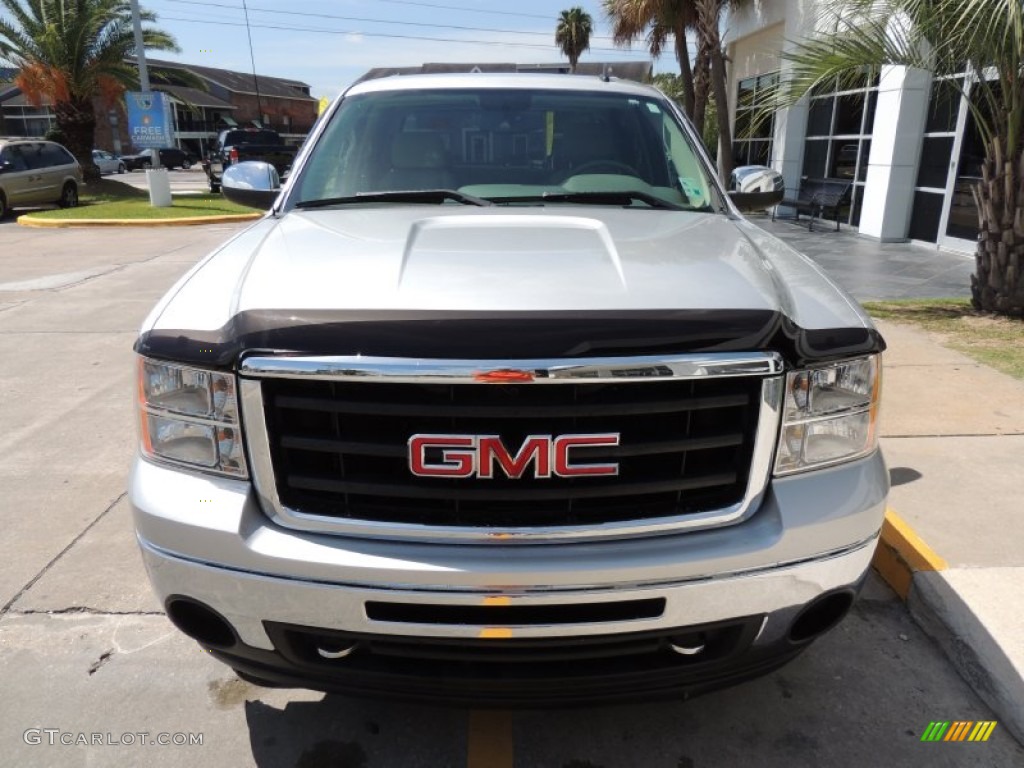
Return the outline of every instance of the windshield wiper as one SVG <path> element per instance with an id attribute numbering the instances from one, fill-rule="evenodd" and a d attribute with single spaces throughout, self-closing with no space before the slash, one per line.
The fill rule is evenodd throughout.
<path id="1" fill-rule="evenodd" d="M 314 208 L 356 203 L 435 203 L 439 204 L 449 200 L 468 205 L 481 206 L 489 206 L 493 203 L 488 200 L 448 189 L 429 189 L 423 190 L 388 191 L 360 193 L 352 196 L 335 197 L 296 202 L 295 208 Z"/>
<path id="2" fill-rule="evenodd" d="M 641 191 L 587 191 L 583 192 L 546 192 L 540 195 L 536 195 L 488 198 L 498 204 L 524 202 L 557 202 L 604 205 L 628 206 L 634 202 L 643 202 L 652 208 L 672 210 L 692 210 L 685 207 L 665 200 L 649 193 Z"/>

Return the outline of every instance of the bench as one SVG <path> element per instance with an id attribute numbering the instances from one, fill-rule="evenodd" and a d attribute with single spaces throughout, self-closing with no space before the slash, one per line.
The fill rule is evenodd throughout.
<path id="1" fill-rule="evenodd" d="M 836 224 L 836 231 L 840 230 L 839 213 L 841 208 L 849 204 L 852 187 L 852 180 L 829 178 L 805 178 L 801 180 L 800 189 L 795 196 L 791 196 L 792 190 L 787 190 L 785 198 L 773 209 L 772 220 L 775 221 L 779 206 L 792 207 L 795 211 L 795 220 L 799 220 L 800 211 L 811 213 L 808 227 L 809 231 L 813 231 L 813 223 L 816 218 L 824 218 L 827 213 L 831 212 Z"/>

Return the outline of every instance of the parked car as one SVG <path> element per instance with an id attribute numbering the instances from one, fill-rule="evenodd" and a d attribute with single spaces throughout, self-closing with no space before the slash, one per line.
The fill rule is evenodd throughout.
<path id="1" fill-rule="evenodd" d="M 220 191 L 221 177 L 224 169 L 238 163 L 246 161 L 264 161 L 274 166 L 279 175 L 283 175 L 290 169 L 298 151 L 297 147 L 286 145 L 282 137 L 275 131 L 268 129 L 247 128 L 222 130 L 208 157 L 203 162 L 203 167 L 208 177 L 211 192 Z"/>
<path id="2" fill-rule="evenodd" d="M 84 182 L 81 166 L 71 153 L 63 146 L 54 142 L 34 139 L 0 139 L 0 219 L 12 208 L 50 203 L 55 203 L 63 207 L 77 207 L 79 200 L 79 188 Z"/>
<path id="3" fill-rule="evenodd" d="M 843 619 L 867 576 L 884 517 L 889 478 L 877 441 L 883 340 L 859 305 L 805 257 L 742 217 L 740 208 L 773 206 L 784 194 L 781 175 L 767 168 L 741 173 L 726 188 L 679 107 L 652 86 L 588 77 L 471 74 L 397 76 L 355 84 L 325 114 L 301 151 L 286 189 L 269 162 L 243 162 L 223 170 L 224 197 L 273 211 L 214 251 L 159 301 L 136 339 L 139 443 L 128 494 L 147 571 L 170 621 L 248 681 L 331 691 L 548 707 L 605 698 L 685 696 L 766 673 L 789 661 Z"/>
<path id="4" fill-rule="evenodd" d="M 94 149 L 92 152 L 92 159 L 99 169 L 101 175 L 117 173 L 122 174 L 126 172 L 126 163 L 117 156 L 104 150 Z"/>
<path id="5" fill-rule="evenodd" d="M 192 154 L 179 148 L 170 147 L 159 149 L 160 166 L 170 169 L 175 169 L 179 168 L 187 170 L 194 164 L 195 158 Z M 124 162 L 128 171 L 143 170 L 153 167 L 154 149 L 146 149 L 137 154 L 129 155 L 122 155 L 120 159 Z"/>

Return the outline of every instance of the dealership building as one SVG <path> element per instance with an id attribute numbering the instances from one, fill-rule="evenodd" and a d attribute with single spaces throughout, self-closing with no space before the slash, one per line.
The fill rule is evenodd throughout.
<path id="1" fill-rule="evenodd" d="M 969 187 L 979 176 L 984 149 L 968 105 L 958 86 L 966 82 L 969 97 L 971 77 L 963 73 L 939 79 L 925 72 L 890 65 L 869 75 L 853 89 L 824 88 L 795 106 L 777 111 L 771 120 L 753 120 L 758 94 L 777 81 L 787 65 L 780 55 L 794 43 L 813 35 L 822 3 L 817 0 L 755 0 L 729 17 L 725 40 L 729 62 L 729 109 L 736 138 L 732 149 L 736 164 L 768 164 L 783 173 L 788 189 L 798 190 L 802 178 L 843 178 L 852 184 L 850 204 L 842 210 L 840 220 L 866 236 L 884 241 L 913 241 L 973 253 L 978 232 L 977 213 Z"/>

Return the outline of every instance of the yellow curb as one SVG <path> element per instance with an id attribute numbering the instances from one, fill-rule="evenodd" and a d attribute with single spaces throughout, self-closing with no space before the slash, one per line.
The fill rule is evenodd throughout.
<path id="1" fill-rule="evenodd" d="M 905 601 L 908 597 L 914 572 L 922 571 L 942 571 L 949 565 L 917 535 L 910 526 L 891 509 L 887 509 L 882 528 L 881 537 L 873 559 L 872 564 L 889 586 Z"/>
<path id="2" fill-rule="evenodd" d="M 206 224 L 231 223 L 253 221 L 261 218 L 266 214 L 255 212 L 251 214 L 231 214 L 202 217 L 188 217 L 161 219 L 45 219 L 33 218 L 31 214 L 22 215 L 16 219 L 18 225 L 34 228 L 104 227 L 155 226 L 190 226 Z"/>

